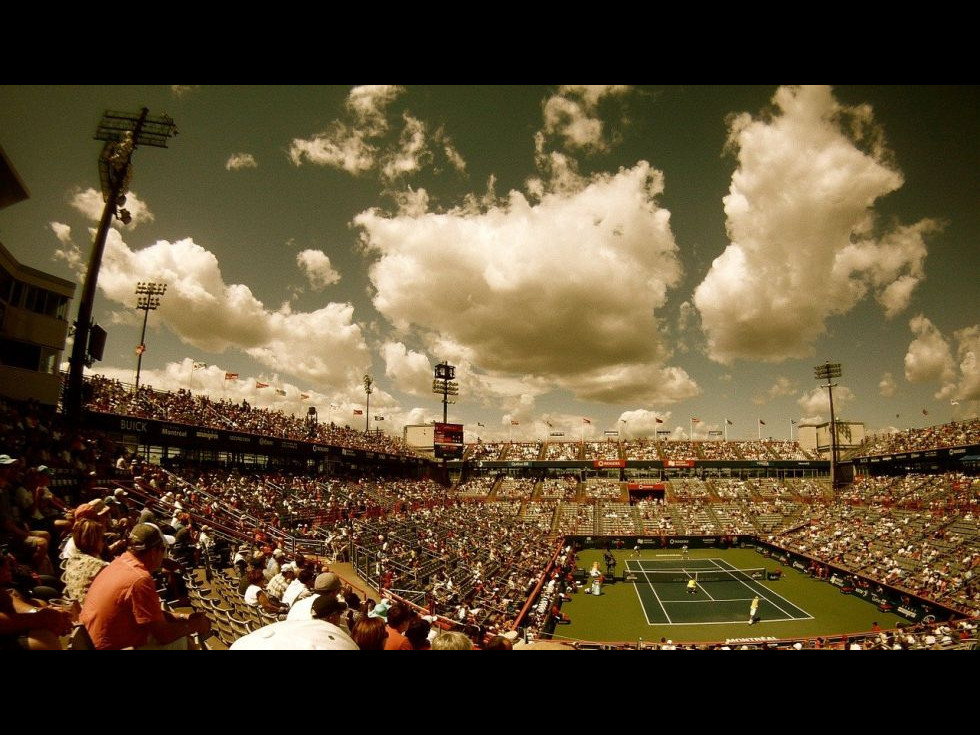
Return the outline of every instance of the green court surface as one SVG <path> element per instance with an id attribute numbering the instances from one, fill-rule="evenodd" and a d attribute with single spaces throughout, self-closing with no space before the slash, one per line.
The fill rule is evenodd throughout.
<path id="1" fill-rule="evenodd" d="M 616 582 L 604 584 L 600 595 L 585 594 L 585 586 L 560 608 L 572 621 L 557 627 L 554 638 L 582 641 L 615 642 L 659 641 L 662 637 L 676 642 L 709 642 L 748 638 L 769 639 L 826 636 L 869 631 L 875 621 L 885 630 L 905 620 L 894 613 L 881 613 L 874 605 L 858 597 L 842 594 L 837 587 L 783 566 L 751 549 L 692 549 L 684 555 L 680 550 L 643 550 L 636 552 L 625 549 L 613 552 L 617 560 Z M 712 580 L 731 576 L 723 581 L 699 581 L 695 595 L 688 594 L 686 582 L 658 580 L 671 570 L 679 581 L 693 574 Z M 579 553 L 578 568 L 589 569 L 596 560 L 604 570 L 602 549 L 588 549 Z M 783 571 L 779 580 L 756 579 L 737 570 L 760 569 Z M 748 624 L 751 600 L 758 595 L 760 602 L 756 624 Z M 623 581 L 624 572 L 633 581 Z"/>
<path id="2" fill-rule="evenodd" d="M 747 623 L 751 604 L 757 596 L 760 602 L 755 621 L 802 620 L 813 618 L 810 614 L 752 576 L 738 569 L 724 559 L 716 556 L 702 559 L 628 559 L 626 563 L 627 579 L 631 579 L 643 612 L 649 625 L 663 624 L 682 625 Z M 676 581 L 662 581 L 662 577 L 674 577 Z M 692 589 L 684 579 L 696 581 Z M 709 577 L 711 581 L 703 581 L 700 577 Z M 729 575 L 729 579 L 717 579 Z"/>

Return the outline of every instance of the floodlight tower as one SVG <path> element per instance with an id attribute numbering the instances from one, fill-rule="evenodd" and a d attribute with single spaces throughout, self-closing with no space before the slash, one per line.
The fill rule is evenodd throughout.
<path id="1" fill-rule="evenodd" d="M 365 418 L 366 424 L 365 433 L 369 432 L 370 408 L 370 396 L 373 391 L 372 387 L 373 379 L 370 375 L 365 374 L 362 380 L 366 396 L 366 403 Z"/>
<path id="2" fill-rule="evenodd" d="M 142 357 L 145 351 L 145 335 L 149 310 L 156 310 L 160 304 L 160 299 L 167 289 L 167 283 L 138 282 L 135 292 L 137 296 L 137 308 L 144 311 L 144 316 L 140 343 L 135 349 L 138 357 L 134 392 L 138 393 L 140 378 Z"/>
<path id="3" fill-rule="evenodd" d="M 116 210 L 125 204 L 125 198 L 132 176 L 131 156 L 139 145 L 167 148 L 167 140 L 178 133 L 174 120 L 165 114 L 158 117 L 150 117 L 145 106 L 139 113 L 105 112 L 96 132 L 95 139 L 105 141 L 99 160 L 100 181 L 105 206 L 95 237 L 87 269 L 74 328 L 74 341 L 70 358 L 69 376 L 63 403 L 64 412 L 69 423 L 77 426 L 81 418 L 83 377 L 89 340 L 96 287 L 108 231 L 114 217 L 118 217 L 125 225 L 132 221 L 131 213 L 125 209 Z"/>
<path id="4" fill-rule="evenodd" d="M 830 383 L 831 379 L 840 377 L 842 373 L 840 364 L 827 362 L 814 368 L 816 380 L 826 380 L 827 384 L 820 387 L 828 388 L 830 411 L 831 464 L 830 464 L 832 489 L 837 490 L 836 470 L 837 460 L 837 451 L 836 424 L 832 394 L 832 388 L 837 387 L 838 383 Z"/>
<path id="5" fill-rule="evenodd" d="M 443 412 L 443 423 L 447 423 L 448 417 L 448 404 L 456 402 L 449 400 L 448 396 L 458 396 L 458 382 L 454 382 L 455 374 L 455 367 L 445 362 L 438 364 L 435 368 L 434 377 L 432 387 L 432 392 L 438 394 L 442 394 Z"/>

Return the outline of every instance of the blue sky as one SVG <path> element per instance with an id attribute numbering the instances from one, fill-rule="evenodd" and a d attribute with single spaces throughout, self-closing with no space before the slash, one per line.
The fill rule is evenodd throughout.
<path id="1" fill-rule="evenodd" d="M 160 309 L 151 313 L 140 382 L 171 389 L 182 387 L 301 414 L 314 404 L 321 418 L 363 427 L 363 374 L 374 377 L 370 423 L 395 434 L 406 424 L 441 420 L 442 407 L 430 390 L 433 366 L 444 359 L 457 366 L 460 396 L 449 412 L 472 439 L 539 439 L 556 430 L 576 439 L 618 429 L 626 436 L 650 436 L 658 427 L 686 437 L 696 416 L 698 437 L 728 426 L 729 439 L 762 436 L 789 438 L 790 424 L 830 418 L 812 367 L 827 360 L 843 364 L 834 404 L 839 418 L 864 422 L 871 433 L 976 416 L 980 405 L 977 176 L 977 91 L 975 87 L 557 86 L 235 86 L 0 86 L 0 142 L 30 191 L 30 199 L 0 212 L 0 240 L 23 263 L 81 283 L 100 209 L 95 129 L 104 110 L 167 112 L 181 131 L 166 149 L 138 148 L 128 203 L 134 222 L 113 228 L 103 262 L 94 317 L 110 332 L 104 359 L 94 370 L 132 383 L 143 312 L 135 310 L 137 281 L 168 282 Z"/>

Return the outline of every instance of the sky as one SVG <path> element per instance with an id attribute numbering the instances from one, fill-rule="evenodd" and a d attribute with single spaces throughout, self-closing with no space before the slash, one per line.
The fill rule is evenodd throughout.
<path id="1" fill-rule="evenodd" d="M 464 424 L 466 441 L 570 439 L 637 438 L 668 430 L 672 438 L 788 439 L 800 424 L 829 421 L 828 393 L 813 368 L 828 361 L 842 364 L 833 400 L 837 419 L 862 422 L 871 434 L 976 417 L 980 408 L 980 366 L 978 87 L 966 86 L 205 86 L 0 86 L 0 143 L 31 194 L 29 199 L 0 211 L 0 241 L 22 263 L 77 282 L 73 320 L 103 201 L 99 188 L 97 126 L 105 110 L 172 116 L 179 131 L 166 148 L 138 147 L 125 206 L 133 221 L 113 223 L 102 261 L 93 318 L 109 332 L 103 360 L 91 370 L 132 384 L 144 313 L 135 308 L 137 282 L 167 283 L 159 308 L 149 312 L 140 382 L 161 389 L 183 389 L 305 416 L 312 405 L 321 420 L 400 435 L 404 425 L 442 421 L 441 397 L 431 393 L 434 365 L 454 364 L 460 391 L 448 420 Z M 368 408 L 363 376 L 373 380 Z"/>

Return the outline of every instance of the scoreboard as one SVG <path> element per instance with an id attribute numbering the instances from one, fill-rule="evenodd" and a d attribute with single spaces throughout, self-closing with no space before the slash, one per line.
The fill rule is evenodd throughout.
<path id="1" fill-rule="evenodd" d="M 433 423 L 433 438 L 434 456 L 438 459 L 461 459 L 463 455 L 464 444 L 463 439 L 463 424 L 441 423 Z"/>

